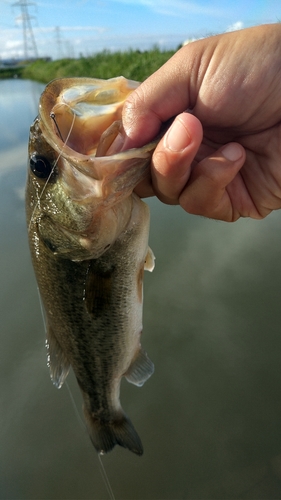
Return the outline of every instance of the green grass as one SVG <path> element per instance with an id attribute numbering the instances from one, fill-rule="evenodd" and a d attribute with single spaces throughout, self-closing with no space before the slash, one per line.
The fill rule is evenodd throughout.
<path id="1" fill-rule="evenodd" d="M 106 51 L 97 54 L 91 57 L 82 57 L 79 59 L 65 59 L 53 61 L 49 61 L 39 60 L 29 65 L 23 69 L 21 77 L 25 79 L 32 79 L 43 83 L 47 83 L 51 80 L 56 78 L 71 77 L 87 77 L 107 79 L 121 75 L 129 79 L 142 81 L 155 71 L 161 66 L 173 55 L 175 51 L 160 51 L 157 47 L 151 50 L 142 52 L 130 50 L 126 52 L 117 52 L 113 53 Z"/>
<path id="2" fill-rule="evenodd" d="M 12 68 L 6 67 L 8 68 L 0 68 L 0 79 L 21 78 L 22 76 L 22 74 L 23 68 Z"/>

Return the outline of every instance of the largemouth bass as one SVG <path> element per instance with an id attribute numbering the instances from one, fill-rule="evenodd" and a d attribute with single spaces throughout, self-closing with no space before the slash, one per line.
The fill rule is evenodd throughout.
<path id="1" fill-rule="evenodd" d="M 48 85 L 41 96 L 38 116 L 30 129 L 28 176 L 26 194 L 26 206 L 29 240 L 33 264 L 46 317 L 48 362 L 53 383 L 60 388 L 72 366 L 83 397 L 83 405 L 86 424 L 91 439 L 98 453 L 107 453 L 117 444 L 141 455 L 143 451 L 141 441 L 131 422 L 122 409 L 119 397 L 122 376 L 139 387 L 153 374 L 154 367 L 140 343 L 142 328 L 143 270 L 153 271 L 154 257 L 148 245 L 149 221 L 149 207 L 133 193 L 134 187 L 147 175 L 155 141 L 142 148 L 117 153 L 118 139 L 122 125 L 120 121 L 123 103 L 127 96 L 139 84 L 120 77 L 109 80 L 81 78 L 55 80 Z"/>

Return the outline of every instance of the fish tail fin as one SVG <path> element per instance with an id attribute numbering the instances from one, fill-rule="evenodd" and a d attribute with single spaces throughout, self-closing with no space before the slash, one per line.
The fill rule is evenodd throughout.
<path id="1" fill-rule="evenodd" d="M 84 408 L 84 412 L 87 428 L 92 442 L 98 453 L 104 454 L 112 450 L 115 445 L 119 445 L 130 450 L 138 455 L 143 455 L 143 449 L 141 441 L 133 425 L 130 420 L 122 411 L 115 416 L 111 421 L 107 422 L 95 417 L 87 408 Z"/>

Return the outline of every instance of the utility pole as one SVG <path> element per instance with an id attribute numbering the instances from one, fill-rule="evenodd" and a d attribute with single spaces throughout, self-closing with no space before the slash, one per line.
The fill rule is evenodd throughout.
<path id="1" fill-rule="evenodd" d="M 60 27 L 58 26 L 56 27 L 55 28 L 55 35 L 57 47 L 57 51 L 58 59 L 61 59 L 62 57 L 62 45 L 61 34 Z"/>
<path id="2" fill-rule="evenodd" d="M 23 29 L 23 33 L 24 55 L 24 59 L 27 60 L 29 59 L 29 51 L 31 55 L 30 58 L 38 58 L 38 52 L 33 32 L 31 23 L 32 15 L 31 17 L 28 10 L 28 6 L 36 4 L 33 2 L 29 2 L 26 0 L 19 0 L 13 4 L 13 6 L 20 7 L 21 11 L 20 20 L 21 18 Z"/>

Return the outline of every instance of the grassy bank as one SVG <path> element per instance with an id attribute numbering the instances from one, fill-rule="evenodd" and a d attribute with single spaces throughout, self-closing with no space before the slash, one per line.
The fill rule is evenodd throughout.
<path id="1" fill-rule="evenodd" d="M 39 60 L 25 67 L 22 72 L 21 77 L 26 79 L 30 79 L 46 83 L 55 78 L 70 77 L 90 77 L 106 79 L 122 75 L 127 78 L 139 81 L 142 81 L 155 71 L 169 59 L 174 53 L 174 51 L 161 51 L 157 48 L 143 52 L 131 50 L 126 52 L 120 52 L 112 53 L 105 51 L 90 57 L 75 59 L 65 59 L 53 61 L 49 61 Z"/>
<path id="2" fill-rule="evenodd" d="M 20 78 L 22 77 L 23 68 L 22 67 L 16 68 L 12 68 L 6 67 L 8 68 L 0 68 L 0 79 Z"/>

